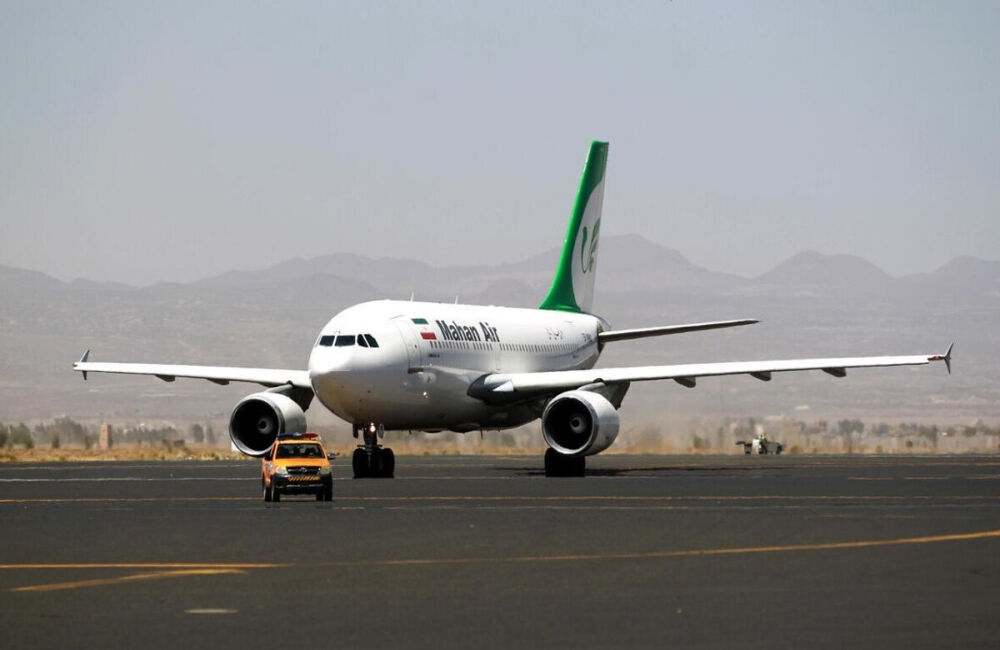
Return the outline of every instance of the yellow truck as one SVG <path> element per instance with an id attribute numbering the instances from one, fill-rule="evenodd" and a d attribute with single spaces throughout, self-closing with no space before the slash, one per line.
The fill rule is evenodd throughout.
<path id="1" fill-rule="evenodd" d="M 314 494 L 317 501 L 332 501 L 332 470 L 330 462 L 336 455 L 326 453 L 318 434 L 312 433 L 281 434 L 262 459 L 262 484 L 264 501 L 280 501 L 281 494 Z"/>

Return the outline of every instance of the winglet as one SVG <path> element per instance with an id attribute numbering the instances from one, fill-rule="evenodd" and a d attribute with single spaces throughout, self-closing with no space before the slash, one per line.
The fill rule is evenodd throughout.
<path id="1" fill-rule="evenodd" d="M 87 361 L 89 357 L 90 351 L 91 350 L 87 349 L 80 359 L 74 367 L 78 364 L 83 363 Z M 83 378 L 86 382 L 87 378 L 87 371 L 83 369 L 82 374 Z"/>
<path id="2" fill-rule="evenodd" d="M 949 375 L 951 374 L 951 366 L 952 352 L 954 345 L 952 341 L 944 355 L 934 355 L 928 358 L 929 361 L 935 361 L 942 360 L 945 362 Z"/>

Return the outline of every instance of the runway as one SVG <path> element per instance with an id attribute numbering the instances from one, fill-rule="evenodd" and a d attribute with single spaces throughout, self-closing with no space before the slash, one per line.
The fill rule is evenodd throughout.
<path id="1" fill-rule="evenodd" d="M 0 622 L 4 647 L 242 647 L 324 645 L 351 647 L 623 647 L 996 647 L 1000 632 L 1000 457 L 630 456 L 591 457 L 585 479 L 546 479 L 536 457 L 399 457 L 394 480 L 350 480 L 349 460 L 335 462 L 334 502 L 320 504 L 307 497 L 286 497 L 279 505 L 262 502 L 258 462 L 4 464 L 0 468 Z"/>

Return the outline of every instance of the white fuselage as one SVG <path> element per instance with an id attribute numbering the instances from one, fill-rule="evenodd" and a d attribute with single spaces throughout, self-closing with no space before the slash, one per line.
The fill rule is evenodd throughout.
<path id="1" fill-rule="evenodd" d="M 375 301 L 352 306 L 333 317 L 318 336 L 309 359 L 309 374 L 315 395 L 324 406 L 351 424 L 381 423 L 388 430 L 455 430 L 494 429 L 518 426 L 539 417 L 537 404 L 490 405 L 467 394 L 472 383 L 487 374 L 585 369 L 593 367 L 599 357 L 598 334 L 608 326 L 601 318 L 586 314 L 543 310 L 402 301 Z"/>

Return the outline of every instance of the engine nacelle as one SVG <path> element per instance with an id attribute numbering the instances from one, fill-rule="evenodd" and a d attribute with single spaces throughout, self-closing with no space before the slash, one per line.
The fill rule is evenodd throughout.
<path id="1" fill-rule="evenodd" d="M 609 447 L 617 437 L 620 419 L 614 406 L 604 397 L 594 392 L 575 390 L 560 394 L 549 402 L 542 415 L 542 427 L 544 439 L 548 445 L 559 453 L 570 456 L 586 456 L 598 453 Z"/>
<path id="2" fill-rule="evenodd" d="M 231 415 L 229 429 L 232 442 L 243 453 L 252 456 L 263 456 L 270 448 L 279 434 L 290 432 L 304 432 L 307 427 L 304 411 L 295 401 L 283 394 L 272 392 L 261 392 L 247 396 L 237 404 Z"/>

